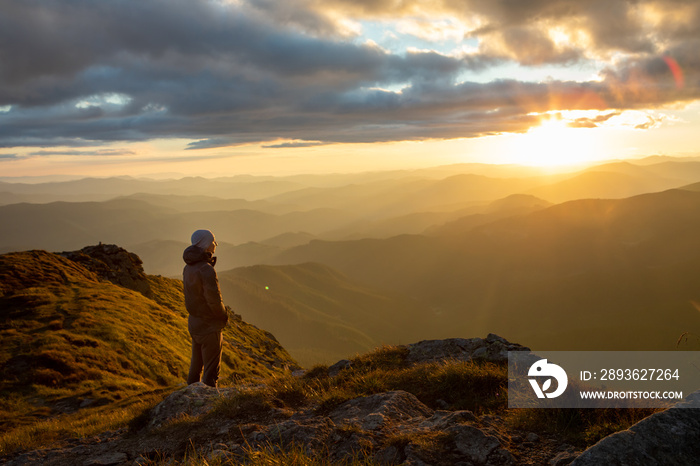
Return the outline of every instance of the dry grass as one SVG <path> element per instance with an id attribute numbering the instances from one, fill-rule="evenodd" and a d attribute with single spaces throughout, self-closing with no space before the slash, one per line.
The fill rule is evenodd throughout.
<path id="1" fill-rule="evenodd" d="M 145 277 L 155 297 L 150 299 L 140 293 L 101 280 L 82 266 L 57 255 L 41 251 L 0 255 L 0 426 L 0 454 L 42 446 L 54 440 L 91 435 L 123 425 L 137 413 L 151 393 L 161 393 L 185 382 L 190 358 L 190 344 L 181 281 L 159 277 Z M 224 332 L 225 343 L 220 383 L 224 384 L 268 377 L 276 371 L 262 363 L 273 359 L 292 361 L 288 354 L 265 332 L 243 322 L 233 322 Z"/>
<path id="2" fill-rule="evenodd" d="M 0 437 L 0 455 L 11 454 L 12 452 L 46 447 L 56 442 L 70 438 L 82 438 L 92 436 L 127 425 L 142 412 L 151 408 L 161 400 L 168 389 L 160 389 L 139 394 L 122 401 L 89 410 L 82 410 L 75 413 L 54 416 L 15 428 L 3 433 Z"/>
<path id="3" fill-rule="evenodd" d="M 287 448 L 282 449 L 275 445 L 271 445 L 261 448 L 256 448 L 246 445 L 243 449 L 242 454 L 235 455 L 222 452 L 215 454 L 205 454 L 192 447 L 183 458 L 179 459 L 161 457 L 140 463 L 146 466 L 237 466 L 243 465 L 252 466 L 271 466 L 276 465 L 283 466 L 376 466 L 380 465 L 371 456 L 361 452 L 342 460 L 333 460 L 317 453 L 311 454 L 301 445 L 292 445 Z"/>
<path id="4" fill-rule="evenodd" d="M 626 428 L 657 411 L 653 409 L 507 409 L 507 365 L 484 362 L 447 361 L 409 366 L 405 363 L 406 352 L 404 347 L 385 346 L 354 359 L 352 367 L 341 372 L 335 377 L 327 376 L 327 366 L 317 365 L 300 378 L 287 373 L 277 375 L 267 380 L 265 385 L 241 398 L 234 397 L 229 403 L 242 403 L 244 399 L 255 400 L 256 409 L 265 410 L 272 406 L 296 409 L 303 406 L 314 407 L 319 414 L 326 414 L 347 400 L 392 390 L 403 390 L 413 394 L 422 402 L 433 409 L 469 410 L 477 414 L 496 414 L 504 417 L 506 428 L 560 436 L 564 441 L 584 447 L 591 445 L 607 435 Z M 243 413 L 240 407 L 237 412 L 227 411 L 234 417 Z"/>
<path id="5" fill-rule="evenodd" d="M 652 408 L 598 409 L 531 409 L 514 409 L 507 412 L 506 420 L 513 428 L 540 433 L 556 434 L 564 438 L 569 443 L 585 447 L 592 445 L 603 438 L 611 434 L 628 428 L 632 425 L 660 410 Z"/>

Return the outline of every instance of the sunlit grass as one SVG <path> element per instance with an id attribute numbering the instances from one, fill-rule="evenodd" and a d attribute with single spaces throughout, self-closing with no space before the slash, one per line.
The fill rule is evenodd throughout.
<path id="1" fill-rule="evenodd" d="M 405 364 L 405 347 L 383 347 L 374 352 L 360 356 L 352 360 L 352 366 L 333 377 L 327 376 L 327 366 L 317 365 L 301 377 L 294 376 L 288 371 L 269 378 L 259 387 L 239 392 L 219 402 L 212 414 L 223 414 L 229 417 L 243 416 L 247 413 L 260 412 L 274 406 L 295 409 L 303 407 L 314 407 L 319 413 L 328 412 L 349 399 L 395 390 L 402 390 L 413 394 L 421 401 L 434 409 L 468 409 L 478 413 L 502 411 L 506 408 L 507 367 L 502 364 L 483 362 L 446 361 L 410 366 Z"/>
<path id="2" fill-rule="evenodd" d="M 326 455 L 315 453 L 311 454 L 301 445 L 295 444 L 285 448 L 270 444 L 261 448 L 254 448 L 248 444 L 244 446 L 242 454 L 234 455 L 223 452 L 218 454 L 205 454 L 193 447 L 180 459 L 160 457 L 140 463 L 145 466 L 235 466 L 243 465 L 262 466 L 282 465 L 287 466 L 377 466 L 381 464 L 372 458 L 372 456 L 364 452 L 358 452 L 341 460 L 332 460 Z"/>
<path id="3" fill-rule="evenodd" d="M 155 400 L 173 387 L 185 383 L 191 350 L 181 281 L 159 277 L 146 277 L 154 297 L 150 299 L 140 293 L 100 280 L 81 266 L 59 256 L 41 251 L 0 255 L 0 450 L 0 454 L 41 447 L 60 440 L 93 435 L 102 431 L 126 426 L 143 408 L 144 404 Z M 224 332 L 225 343 L 220 383 L 224 385 L 268 377 L 278 369 L 268 366 L 269 360 L 291 361 L 289 355 L 264 331 L 236 320 Z"/>
<path id="4" fill-rule="evenodd" d="M 352 360 L 352 366 L 333 377 L 327 376 L 327 367 L 323 365 L 312 367 L 303 377 L 296 377 L 289 373 L 275 375 L 258 388 L 236 394 L 222 402 L 212 413 L 234 418 L 244 417 L 248 414 L 268 412 L 274 407 L 297 409 L 304 407 L 315 409 L 318 414 L 326 414 L 345 402 L 354 398 L 394 390 L 403 390 L 413 394 L 422 402 L 433 409 L 468 410 L 478 415 L 490 414 L 502 416 L 505 426 L 511 429 L 558 436 L 565 441 L 582 446 L 589 446 L 608 435 L 628 427 L 659 410 L 653 409 L 507 409 L 507 365 L 503 363 L 449 360 L 408 366 L 405 361 L 406 353 L 405 347 L 385 346 L 373 352 L 359 356 Z"/>
<path id="5" fill-rule="evenodd" d="M 409 366 L 405 362 L 404 348 L 398 347 L 383 347 L 377 351 L 354 358 L 352 367 L 332 377 L 327 375 L 327 366 L 316 366 L 301 377 L 292 375 L 289 371 L 270 377 L 260 384 L 244 388 L 216 401 L 212 410 L 202 417 L 181 416 L 173 419 L 149 434 L 170 438 L 188 438 L 193 431 L 215 423 L 222 418 L 265 424 L 282 410 L 310 409 L 320 415 L 327 414 L 347 400 L 391 390 L 405 390 L 433 409 L 470 410 L 478 414 L 496 414 L 502 416 L 506 429 L 558 436 L 562 441 L 586 447 L 609 434 L 626 428 L 656 411 L 637 409 L 507 409 L 507 365 L 484 362 L 447 361 Z M 150 411 L 163 397 L 166 390 L 144 394 L 107 406 L 63 416 L 19 428 L 0 438 L 2 453 L 48 445 L 57 439 L 86 437 L 127 425 L 132 433 L 138 433 L 149 419 Z M 333 461 L 319 453 L 310 454 L 300 446 L 269 445 L 261 448 L 246 444 L 243 452 L 234 457 L 230 451 L 211 456 L 211 447 L 193 443 L 184 458 L 152 458 L 148 464 L 205 465 L 249 464 L 254 465 L 290 464 L 309 465 L 372 465 L 376 463 L 371 455 L 361 452 L 343 461 Z M 434 432 L 408 436 L 397 431 L 390 434 L 384 444 L 399 448 L 410 443 L 420 449 L 437 454 L 450 441 L 446 433 Z M 23 403 L 16 398 L 5 403 Z"/>
<path id="6" fill-rule="evenodd" d="M 82 410 L 75 413 L 58 415 L 16 428 L 0 434 L 0 455 L 10 454 L 16 451 L 43 448 L 61 440 L 82 438 L 94 436 L 110 430 L 124 427 L 143 411 L 153 407 L 172 389 L 165 388 L 158 390 L 141 393 L 119 402 L 91 409 Z"/>

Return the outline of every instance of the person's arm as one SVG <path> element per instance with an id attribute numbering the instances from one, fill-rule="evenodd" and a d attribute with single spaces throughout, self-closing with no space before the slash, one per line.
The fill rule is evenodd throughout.
<path id="1" fill-rule="evenodd" d="M 207 304 L 215 318 L 219 320 L 228 321 L 228 314 L 222 299 L 221 293 L 216 272 L 214 268 L 210 266 L 205 266 L 202 271 L 203 287 L 204 296 Z"/>

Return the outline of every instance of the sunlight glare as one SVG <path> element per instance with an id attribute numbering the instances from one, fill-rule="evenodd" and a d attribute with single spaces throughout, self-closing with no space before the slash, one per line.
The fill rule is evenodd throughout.
<path id="1" fill-rule="evenodd" d="M 573 165 L 599 159 L 601 154 L 599 155 L 593 128 L 570 128 L 565 121 L 559 118 L 552 117 L 543 121 L 539 126 L 531 128 L 528 132 L 515 138 L 511 151 L 511 155 L 515 162 L 526 165 L 543 166 Z"/>

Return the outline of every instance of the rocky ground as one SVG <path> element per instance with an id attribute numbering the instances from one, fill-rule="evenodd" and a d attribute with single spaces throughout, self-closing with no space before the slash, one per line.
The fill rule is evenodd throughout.
<path id="1" fill-rule="evenodd" d="M 256 451 L 267 448 L 301 448 L 311 455 L 339 461 L 360 457 L 369 458 L 376 464 L 427 465 L 571 465 L 580 466 L 611 464 L 677 465 L 692 464 L 700 457 L 700 419 L 696 409 L 671 409 L 653 415 L 626 431 L 610 436 L 583 452 L 555 437 L 511 429 L 498 415 L 477 415 L 470 411 L 452 411 L 430 408 L 408 392 L 397 390 L 351 399 L 325 410 L 315 406 L 304 406 L 295 409 L 251 403 L 230 407 L 227 416 L 212 416 L 212 407 L 219 406 L 246 387 L 211 388 L 199 383 L 182 388 L 171 394 L 130 428 L 106 433 L 94 438 L 73 440 L 55 448 L 22 453 L 2 461 L 8 466 L 31 465 L 142 465 L 174 459 L 179 461 L 192 445 L 196 445 L 200 456 L 215 464 L 228 461 L 237 465 Z M 408 346 L 410 361 L 415 364 L 447 358 L 458 359 L 482 358 L 501 362 L 509 350 L 527 350 L 494 335 L 484 338 L 426 341 Z M 334 376 L 351 366 L 351 361 L 341 361 L 328 369 L 329 376 Z M 700 407 L 700 400 L 690 401 Z"/>

